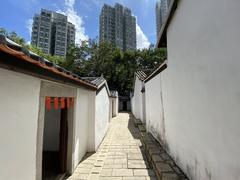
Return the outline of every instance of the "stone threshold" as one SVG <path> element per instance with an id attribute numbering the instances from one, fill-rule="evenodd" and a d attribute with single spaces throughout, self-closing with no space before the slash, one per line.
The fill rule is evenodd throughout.
<path id="1" fill-rule="evenodd" d="M 189 180 L 185 174 L 183 172 L 176 164 L 169 154 L 166 151 L 160 144 L 152 135 L 151 133 L 147 132 L 146 133 L 146 128 L 144 124 L 142 124 L 141 120 L 134 118 L 134 125 L 138 128 L 141 133 L 141 141 L 143 145 L 146 152 L 147 158 L 148 160 L 151 164 L 159 180 Z"/>

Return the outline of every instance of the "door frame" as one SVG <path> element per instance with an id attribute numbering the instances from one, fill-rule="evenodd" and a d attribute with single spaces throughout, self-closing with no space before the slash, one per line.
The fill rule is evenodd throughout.
<path id="1" fill-rule="evenodd" d="M 41 84 L 40 94 L 39 101 L 39 112 L 38 117 L 37 132 L 36 137 L 37 141 L 36 146 L 36 180 L 42 180 L 42 160 L 43 140 L 44 127 L 45 109 L 45 98 L 48 97 L 74 97 L 76 100 L 77 94 L 77 88 L 65 85 L 47 81 L 42 81 Z M 68 123 L 68 129 L 67 156 L 66 169 L 68 174 L 72 173 L 74 169 L 74 156 L 73 158 L 74 151 L 75 133 L 74 129 L 75 119 L 75 113 L 76 103 L 74 103 L 74 107 L 69 108 L 68 111 L 67 115 Z"/>
<path id="2" fill-rule="evenodd" d="M 67 159 L 68 141 L 68 109 L 66 108 L 62 109 L 61 108 L 60 125 L 59 142 L 59 162 L 60 172 L 62 173 L 66 173 L 67 171 Z M 65 102 L 66 104 L 66 99 Z"/>

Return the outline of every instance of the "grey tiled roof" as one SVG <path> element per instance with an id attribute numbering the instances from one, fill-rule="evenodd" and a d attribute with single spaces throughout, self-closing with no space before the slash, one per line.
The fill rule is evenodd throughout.
<path id="1" fill-rule="evenodd" d="M 160 66 L 147 76 L 144 80 L 145 84 L 146 83 L 160 73 L 167 68 L 167 60 L 165 60 Z"/>
<path id="2" fill-rule="evenodd" d="M 143 70 L 138 70 L 135 72 L 137 77 L 141 80 L 143 80 L 141 81 L 145 80 L 148 76 L 149 75 L 155 70 L 150 69 L 147 69 Z"/>
<path id="3" fill-rule="evenodd" d="M 111 97 L 118 97 L 118 91 L 110 91 Z"/>
<path id="4" fill-rule="evenodd" d="M 106 80 L 101 76 L 102 77 L 81 77 L 84 81 L 88 82 L 98 87 L 103 84 Z"/>

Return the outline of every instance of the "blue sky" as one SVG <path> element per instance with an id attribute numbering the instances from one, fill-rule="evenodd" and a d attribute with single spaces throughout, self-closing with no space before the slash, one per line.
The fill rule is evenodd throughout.
<path id="1" fill-rule="evenodd" d="M 46 9 L 60 12 L 68 15 L 70 21 L 76 25 L 77 29 L 77 42 L 89 38 L 94 38 L 98 36 L 99 26 L 99 16 L 102 5 L 105 3 L 113 5 L 117 2 L 126 6 L 130 8 L 132 12 L 137 18 L 137 40 L 138 48 L 146 47 L 151 43 L 155 43 L 156 39 L 155 11 L 155 4 L 157 0 L 7 0 L 2 2 L 0 8 L 0 26 L 10 31 L 14 31 L 18 34 L 23 37 L 28 41 L 30 41 L 30 34 L 32 18 L 35 13 L 39 13 L 42 7 Z"/>

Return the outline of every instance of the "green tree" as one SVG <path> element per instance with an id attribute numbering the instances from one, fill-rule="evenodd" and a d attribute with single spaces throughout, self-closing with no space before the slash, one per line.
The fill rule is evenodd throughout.
<path id="1" fill-rule="evenodd" d="M 162 49 L 155 49 L 151 48 L 142 50 L 130 51 L 123 52 L 113 45 L 108 43 L 103 43 L 99 44 L 94 41 L 89 40 L 84 42 L 79 46 L 75 46 L 68 49 L 66 60 L 64 67 L 82 76 L 99 76 L 103 75 L 108 82 L 110 89 L 115 89 L 119 91 L 123 95 L 128 95 L 133 88 L 133 80 L 134 74 L 137 69 L 150 69 L 154 70 L 156 68 L 162 63 L 165 58 L 165 51 Z"/>

